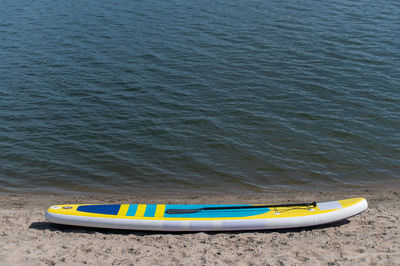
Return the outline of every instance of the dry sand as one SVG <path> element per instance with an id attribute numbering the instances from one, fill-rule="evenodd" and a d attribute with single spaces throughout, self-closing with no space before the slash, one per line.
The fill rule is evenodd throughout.
<path id="1" fill-rule="evenodd" d="M 228 265 L 370 265 L 400 265 L 400 196 L 398 188 L 349 189 L 332 192 L 277 192 L 222 196 L 217 194 L 143 195 L 69 195 L 26 193 L 0 193 L 0 265 L 112 265 L 116 264 L 129 265 Z M 360 196 L 367 198 L 370 208 L 361 214 L 339 223 L 318 227 L 295 230 L 218 233 L 169 233 L 92 229 L 77 227 L 61 226 L 47 223 L 43 215 L 49 205 L 67 203 L 158 203 L 277 203 L 320 200 L 321 201 L 355 197 Z"/>

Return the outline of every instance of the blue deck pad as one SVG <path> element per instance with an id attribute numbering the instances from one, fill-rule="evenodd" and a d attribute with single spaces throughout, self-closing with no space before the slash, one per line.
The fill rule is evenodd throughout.
<path id="1" fill-rule="evenodd" d="M 116 204 L 118 205 L 83 205 L 78 207 L 77 210 L 77 211 L 89 213 L 103 214 L 110 215 L 117 215 L 119 211 L 120 207 L 120 204 Z"/>
<path id="2" fill-rule="evenodd" d="M 245 217 L 257 215 L 269 212 L 271 210 L 268 208 L 262 208 L 242 209 L 235 209 L 217 210 L 199 211 L 195 213 L 185 214 L 169 214 L 165 213 L 164 217 L 169 218 L 217 218 L 240 217 Z M 166 210 L 171 209 L 197 209 L 207 207 L 217 207 L 240 206 L 252 206 L 250 205 L 166 205 Z"/>

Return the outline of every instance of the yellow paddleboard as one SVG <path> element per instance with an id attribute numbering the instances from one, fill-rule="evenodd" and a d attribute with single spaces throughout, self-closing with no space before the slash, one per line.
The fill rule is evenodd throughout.
<path id="1" fill-rule="evenodd" d="M 351 217 L 367 209 L 367 201 L 363 198 L 348 199 L 328 202 L 274 205 L 182 205 L 160 204 L 111 204 L 107 205 L 85 204 L 78 204 L 56 205 L 49 207 L 46 213 L 46 218 L 49 222 L 58 224 L 93 227 L 135 230 L 178 231 L 217 231 L 250 230 L 279 229 L 312 226 L 330 223 Z"/>

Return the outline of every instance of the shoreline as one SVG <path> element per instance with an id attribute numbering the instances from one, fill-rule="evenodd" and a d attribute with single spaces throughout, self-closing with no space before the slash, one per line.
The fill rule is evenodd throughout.
<path id="1" fill-rule="evenodd" d="M 202 189 L 174 189 L 164 190 L 151 188 L 145 191 L 141 190 L 104 190 L 85 190 L 63 189 L 26 189 L 16 190 L 0 188 L 0 194 L 10 194 L 49 195 L 71 195 L 84 196 L 91 195 L 100 197 L 105 196 L 128 196 L 133 194 L 146 196 L 147 195 L 168 195 L 179 196 L 188 194 L 222 196 L 226 194 L 239 195 L 251 195 L 274 194 L 305 193 L 313 194 L 322 192 L 331 193 L 338 193 L 340 194 L 344 192 L 352 193 L 356 193 L 377 189 L 388 189 L 390 190 L 396 187 L 400 190 L 400 184 L 394 181 L 392 182 L 376 183 L 355 185 L 355 184 L 326 185 L 313 187 L 309 186 L 300 186 L 296 187 L 288 186 L 272 187 L 267 189 L 251 190 L 243 190 L 230 188 L 222 190 L 222 188 L 214 188 L 210 190 Z"/>
<path id="2" fill-rule="evenodd" d="M 283 191 L 252 193 L 223 194 L 219 193 L 164 193 L 106 194 L 83 193 L 65 194 L 56 193 L 0 192 L 0 232 L 1 236 L 0 247 L 0 264 L 59 265 L 70 265 L 151 264 L 175 265 L 186 264 L 227 264 L 242 265 L 255 264 L 286 265 L 321 264 L 338 265 L 365 264 L 400 265 L 400 190 L 396 187 L 381 187 L 314 192 L 306 191 Z M 97 229 L 56 225 L 47 223 L 43 215 L 50 205 L 66 203 L 163 203 L 273 203 L 299 202 L 313 200 L 322 201 L 354 197 L 366 197 L 370 207 L 364 212 L 347 220 L 324 226 L 288 230 L 210 233 L 170 233 Z"/>

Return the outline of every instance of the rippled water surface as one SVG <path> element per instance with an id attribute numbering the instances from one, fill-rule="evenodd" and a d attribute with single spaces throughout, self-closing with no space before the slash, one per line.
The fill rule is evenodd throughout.
<path id="1" fill-rule="evenodd" d="M 352 185 L 400 181 L 400 5 L 398 1 L 311 1 L 205 0 L 145 1 L 123 0 L 49 1 L 1 0 L 0 9 L 0 187 L 7 190 L 138 191 L 255 191 L 285 187 L 294 188 L 340 187 Z"/>

